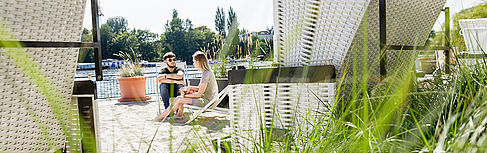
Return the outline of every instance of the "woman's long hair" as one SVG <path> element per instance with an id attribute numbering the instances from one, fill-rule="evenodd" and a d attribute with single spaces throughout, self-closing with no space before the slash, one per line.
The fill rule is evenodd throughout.
<path id="1" fill-rule="evenodd" d="M 199 62 L 199 64 L 200 68 L 204 71 L 212 71 L 207 58 L 204 52 L 198 51 L 193 54 L 193 58 L 194 60 Z"/>

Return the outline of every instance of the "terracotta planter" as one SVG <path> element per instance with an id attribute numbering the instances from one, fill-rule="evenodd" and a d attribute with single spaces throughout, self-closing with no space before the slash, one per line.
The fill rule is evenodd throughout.
<path id="1" fill-rule="evenodd" d="M 117 79 L 119 82 L 121 94 L 121 98 L 117 100 L 120 102 L 143 101 L 151 99 L 151 97 L 145 95 L 146 83 L 146 79 L 147 78 L 144 76 L 139 77 L 118 78 Z"/>

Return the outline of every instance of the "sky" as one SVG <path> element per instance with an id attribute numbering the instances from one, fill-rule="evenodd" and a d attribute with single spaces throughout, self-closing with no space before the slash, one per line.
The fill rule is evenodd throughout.
<path id="1" fill-rule="evenodd" d="M 172 18 L 172 13 L 173 9 L 176 9 L 180 18 L 185 19 L 190 19 L 195 27 L 204 25 L 215 31 L 214 20 L 216 14 L 217 6 L 223 7 L 226 16 L 228 16 L 228 11 L 231 5 L 237 15 L 237 19 L 240 24 L 240 28 L 244 28 L 250 31 L 260 31 L 272 26 L 273 24 L 273 0 L 99 0 L 101 11 L 104 16 L 100 17 L 100 25 L 106 22 L 109 17 L 122 16 L 128 20 L 128 28 L 146 29 L 159 34 L 163 34 L 165 22 Z M 85 14 L 84 27 L 91 29 L 91 5 L 87 3 Z"/>
<path id="2" fill-rule="evenodd" d="M 128 28 L 146 29 L 159 34 L 162 34 L 164 30 L 164 25 L 172 16 L 173 9 L 177 10 L 180 18 L 185 19 L 190 19 L 195 27 L 204 25 L 215 31 L 214 22 L 217 6 L 223 7 L 228 17 L 227 11 L 231 5 L 237 15 L 237 19 L 240 24 L 239 28 L 244 28 L 250 31 L 261 31 L 273 25 L 273 0 L 99 0 L 101 11 L 104 16 L 100 17 L 100 25 L 106 22 L 109 17 L 122 16 L 128 19 Z M 463 9 L 472 7 L 486 0 L 447 0 L 446 6 L 450 7 L 450 11 L 451 19 L 453 19 L 453 15 Z M 91 7 L 88 0 L 85 13 L 84 27 L 91 29 Z M 433 29 L 439 31 L 444 21 L 444 14 L 441 13 Z"/>

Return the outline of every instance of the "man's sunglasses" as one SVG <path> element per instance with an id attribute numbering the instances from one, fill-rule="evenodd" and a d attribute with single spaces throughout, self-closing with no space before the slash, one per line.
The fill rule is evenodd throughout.
<path id="1" fill-rule="evenodd" d="M 168 60 L 166 61 L 170 62 L 177 61 L 173 58 L 166 59 Z"/>

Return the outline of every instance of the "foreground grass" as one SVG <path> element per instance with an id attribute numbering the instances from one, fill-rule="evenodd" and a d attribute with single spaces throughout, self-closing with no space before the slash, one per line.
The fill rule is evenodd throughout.
<path id="1" fill-rule="evenodd" d="M 278 134 L 272 129 L 262 128 L 260 138 L 255 138 L 253 145 L 246 148 L 239 147 L 235 144 L 224 144 L 226 152 L 485 152 L 487 147 L 485 130 L 487 122 L 487 103 L 486 98 L 487 69 L 485 65 L 466 66 L 460 63 L 453 73 L 446 78 L 414 83 L 412 74 L 400 74 L 404 77 L 388 77 L 371 91 L 363 90 L 353 94 L 359 94 L 353 99 L 338 96 L 334 104 L 346 104 L 339 109 L 334 105 L 329 120 L 315 121 L 310 132 L 302 132 L 310 129 L 291 128 Z M 214 150 L 206 148 L 207 153 Z M 200 139 L 202 142 L 211 140 Z M 191 147 L 190 151 L 196 148 Z"/>
<path id="2" fill-rule="evenodd" d="M 233 141 L 234 144 L 224 144 L 224 151 L 229 152 L 486 152 L 487 103 L 486 98 L 487 70 L 485 56 L 477 59 L 477 63 L 473 65 L 467 65 L 457 58 L 458 64 L 452 68 L 452 73 L 443 77 L 439 75 L 433 80 L 418 83 L 412 71 L 395 71 L 376 85 L 372 87 L 358 80 L 366 80 L 368 72 L 364 72 L 362 78 L 358 78 L 352 75 L 352 81 L 345 79 L 345 75 L 337 81 L 337 94 L 328 120 L 314 121 L 312 129 L 291 128 L 276 135 L 276 130 L 262 127 L 259 135 L 250 146 L 237 146 L 238 141 Z M 402 67 L 406 69 L 414 67 L 414 62 L 412 61 Z M 212 141 L 201 138 L 201 142 L 191 142 L 196 144 Z M 208 152 L 213 152 L 212 148 L 198 148 Z M 352 90 L 343 88 L 352 82 Z M 195 147 L 191 147 L 187 152 L 196 151 Z M 232 135 L 240 135 L 240 133 L 232 133 Z M 355 66 L 362 63 L 354 63 Z"/>

